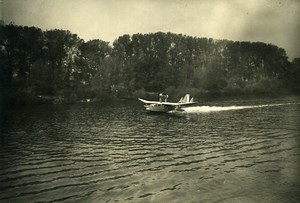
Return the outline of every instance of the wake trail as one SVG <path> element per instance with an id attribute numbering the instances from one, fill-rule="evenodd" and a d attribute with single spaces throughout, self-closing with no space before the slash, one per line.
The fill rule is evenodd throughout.
<path id="1" fill-rule="evenodd" d="M 239 110 L 244 109 L 259 108 L 268 107 L 279 106 L 296 104 L 300 104 L 300 103 L 284 103 L 280 104 L 275 104 L 257 105 L 237 106 L 233 105 L 234 106 L 199 106 L 183 108 L 186 113 L 198 113 L 215 112 L 222 111 Z"/>

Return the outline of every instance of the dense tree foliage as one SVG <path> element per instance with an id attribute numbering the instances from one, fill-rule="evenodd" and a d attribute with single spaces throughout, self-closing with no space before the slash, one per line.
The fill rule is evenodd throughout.
<path id="1" fill-rule="evenodd" d="M 124 35 L 115 40 L 112 46 L 101 40 L 91 40 L 86 42 L 70 32 L 63 30 L 51 30 L 43 31 L 39 28 L 18 26 L 12 24 L 6 25 L 1 24 L 0 29 L 0 47 L 1 67 L 0 71 L 1 93 L 1 102 L 10 97 L 10 101 L 19 102 L 69 102 L 94 98 L 101 100 L 109 99 L 113 97 L 121 98 L 141 96 L 150 92 L 155 93 L 165 91 L 172 95 L 188 93 L 198 96 L 209 94 L 233 95 L 271 93 L 300 92 L 300 57 L 289 62 L 285 50 L 274 45 L 260 42 L 237 42 L 226 40 L 217 40 L 205 38 L 198 38 L 179 34 L 156 32 L 158 33 L 144 34 Z"/>

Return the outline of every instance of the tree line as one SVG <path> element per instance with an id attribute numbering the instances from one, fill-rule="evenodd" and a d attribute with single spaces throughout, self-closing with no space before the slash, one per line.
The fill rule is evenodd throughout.
<path id="1" fill-rule="evenodd" d="M 109 100 L 117 98 L 135 98 L 139 96 L 147 96 L 164 91 L 175 97 L 187 93 L 193 94 L 196 98 L 205 95 L 227 95 L 296 93 L 300 93 L 300 58 L 296 58 L 290 62 L 284 49 L 272 44 L 268 44 L 261 42 L 244 42 L 206 38 L 199 38 L 180 34 L 157 32 L 157 33 L 125 35 L 121 36 L 114 41 L 112 45 L 99 39 L 85 41 L 70 31 L 58 29 L 43 31 L 39 28 L 10 24 L 6 25 L 2 23 L 0 27 L 0 53 L 1 61 L 0 78 L 2 103 L 6 101 L 17 103 L 56 102 L 72 102 L 89 99 L 102 100 Z"/>

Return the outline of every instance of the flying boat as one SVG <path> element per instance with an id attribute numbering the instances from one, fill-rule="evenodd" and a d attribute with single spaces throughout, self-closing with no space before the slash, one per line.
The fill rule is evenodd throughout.
<path id="1" fill-rule="evenodd" d="M 187 94 L 183 97 L 177 102 L 167 102 L 168 96 L 169 95 L 161 93 L 159 96 L 159 101 L 150 101 L 139 98 L 137 99 L 144 103 L 144 108 L 145 106 L 146 111 L 153 112 L 159 112 L 164 113 L 172 111 L 184 111 L 184 109 L 183 108 L 197 104 L 197 101 L 196 103 L 192 97 L 190 100 L 190 96 L 191 95 Z"/>

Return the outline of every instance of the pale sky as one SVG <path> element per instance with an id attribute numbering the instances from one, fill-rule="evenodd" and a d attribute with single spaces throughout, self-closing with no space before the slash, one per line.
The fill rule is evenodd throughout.
<path id="1" fill-rule="evenodd" d="M 40 27 L 44 30 L 49 29 L 65 29 L 77 34 L 81 38 L 86 40 L 95 39 L 100 39 L 111 43 L 120 36 L 124 34 L 147 33 L 151 33 L 160 31 L 165 32 L 179 33 L 191 36 L 200 37 L 210 37 L 216 39 L 225 39 L 237 41 L 259 41 L 274 44 L 285 49 L 291 60 L 295 57 L 300 57 L 300 0 L 0 0 L 2 7 L 1 16 L 5 23 L 13 22 L 18 25 L 23 25 Z"/>

